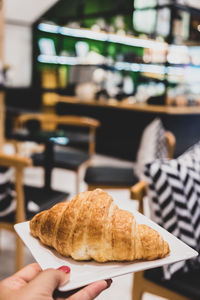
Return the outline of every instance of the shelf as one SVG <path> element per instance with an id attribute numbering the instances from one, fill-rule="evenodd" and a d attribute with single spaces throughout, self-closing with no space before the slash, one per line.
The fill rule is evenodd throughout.
<path id="1" fill-rule="evenodd" d="M 156 74 L 160 74 L 164 75 L 165 74 L 181 76 L 184 75 L 184 71 L 182 67 L 171 66 L 165 67 L 164 65 L 158 64 L 133 63 L 125 62 L 115 62 L 117 63 L 109 64 L 96 64 L 96 65 L 100 67 L 104 65 L 115 69 L 121 71 L 123 70 L 126 71 L 140 72 Z M 43 63 L 55 64 L 62 65 L 69 65 L 90 66 L 95 66 L 95 65 L 95 64 L 81 63 L 81 60 L 77 57 L 54 56 L 43 55 L 39 55 L 38 58 L 38 62 Z"/>
<path id="2" fill-rule="evenodd" d="M 176 55 L 187 52 L 187 46 L 183 45 L 179 45 L 167 44 L 166 42 L 162 42 L 154 40 L 137 38 L 133 36 L 115 34 L 103 32 L 98 32 L 88 29 L 78 29 L 60 26 L 52 24 L 46 23 L 40 23 L 38 26 L 38 30 L 45 32 L 57 34 L 71 37 L 80 38 L 84 38 L 93 40 L 97 40 L 105 42 L 111 42 L 136 47 L 147 48 L 147 49 L 163 51 L 163 53 L 168 50 L 170 55 L 171 52 L 175 51 Z M 142 74 L 142 76 L 152 78 L 157 77 L 162 78 L 159 80 L 163 80 L 165 75 L 167 75 L 171 78 L 166 78 L 167 80 L 172 82 L 177 83 L 184 80 L 184 76 L 188 77 L 188 73 L 192 72 L 188 69 L 193 67 L 196 74 L 196 69 L 200 68 L 200 66 L 189 64 L 177 64 L 178 60 L 171 62 L 168 59 L 168 66 L 165 65 L 165 63 L 138 63 L 120 62 L 116 62 L 112 64 L 106 64 L 106 62 L 101 64 L 96 64 L 97 67 L 107 66 L 109 68 L 114 68 L 115 70 L 124 71 L 137 72 Z M 60 65 L 66 65 L 70 66 L 74 65 L 85 66 L 95 66 L 95 64 L 86 63 L 78 57 L 72 57 L 62 56 L 56 55 L 52 56 L 40 54 L 37 59 L 40 63 Z M 195 74 L 195 78 L 199 78 L 199 74 L 197 77 Z"/>
<path id="3" fill-rule="evenodd" d="M 152 105 L 145 103 L 129 103 L 125 100 L 121 102 L 116 101 L 118 100 L 104 101 L 80 101 L 80 99 L 76 97 L 68 96 L 59 96 L 58 94 L 57 101 L 60 102 L 64 102 L 73 104 L 78 105 L 92 106 L 101 107 L 107 107 L 119 109 L 136 111 L 145 112 L 158 113 L 174 115 L 178 114 L 179 115 L 196 114 L 200 114 L 200 106 L 177 107 L 173 106 Z"/>
<path id="4" fill-rule="evenodd" d="M 110 33 L 93 31 L 89 29 L 76 29 L 67 27 L 63 27 L 46 23 L 41 23 L 37 26 L 40 31 L 68 36 L 73 37 L 80 38 L 89 39 L 106 42 L 117 43 L 121 44 L 135 47 L 148 48 L 152 49 L 154 48 L 162 50 L 166 50 L 168 45 L 167 43 L 163 42 L 161 42 L 149 39 L 145 39 L 137 38 L 132 36 L 115 34 Z"/>
<path id="5" fill-rule="evenodd" d="M 58 34 L 71 37 L 87 39 L 100 41 L 120 44 L 135 47 L 145 48 L 158 50 L 163 51 L 173 48 L 178 50 L 182 50 L 188 48 L 186 47 L 194 46 L 194 44 L 188 44 L 181 45 L 169 44 L 164 41 L 158 41 L 150 39 L 145 39 L 139 38 L 129 35 L 125 35 L 113 33 L 109 33 L 100 31 L 96 31 L 89 29 L 78 29 L 66 27 L 45 23 L 41 23 L 37 26 L 39 30 L 44 32 Z M 196 42 L 196 46 L 198 46 L 198 42 Z"/>

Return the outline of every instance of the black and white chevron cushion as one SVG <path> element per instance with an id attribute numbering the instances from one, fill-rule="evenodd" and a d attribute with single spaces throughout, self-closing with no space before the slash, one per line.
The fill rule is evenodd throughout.
<path id="1" fill-rule="evenodd" d="M 183 163 L 189 167 L 193 168 L 198 171 L 200 171 L 200 142 L 197 143 L 189 148 L 189 149 L 180 156 L 178 158 L 179 162 Z"/>
<path id="2" fill-rule="evenodd" d="M 166 158 L 167 154 L 167 147 L 165 135 L 165 130 L 161 120 L 162 119 L 156 118 L 144 129 L 141 139 L 137 154 L 136 161 L 135 171 L 137 175 L 140 179 L 143 179 L 144 172 L 144 168 L 145 164 L 149 163 L 155 160 L 156 159 Z"/>
<path id="3" fill-rule="evenodd" d="M 197 167 L 197 158 L 194 154 L 194 149 L 190 149 L 186 154 L 177 159 L 165 161 L 157 160 L 145 166 L 145 174 L 149 189 L 149 197 L 150 195 L 152 217 L 157 223 L 173 234 L 187 244 L 199 252 L 200 250 L 200 158 Z M 172 274 L 181 269 L 185 271 L 196 268 L 200 268 L 200 256 L 192 260 L 180 262 L 168 266 L 164 269 L 166 278 L 170 278 Z M 195 153 L 200 150 L 196 146 Z"/>
<path id="4" fill-rule="evenodd" d="M 16 207 L 16 202 L 14 192 L 11 181 L 12 175 L 12 169 L 3 167 L 0 167 L 0 217 L 3 217 L 9 214 L 14 211 L 15 211 Z"/>

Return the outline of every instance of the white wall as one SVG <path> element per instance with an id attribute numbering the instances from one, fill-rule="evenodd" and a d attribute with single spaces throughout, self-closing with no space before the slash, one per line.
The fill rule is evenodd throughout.
<path id="1" fill-rule="evenodd" d="M 40 16 L 50 7 L 59 0 L 5 0 L 5 32 L 4 51 L 5 63 L 11 67 L 8 73 L 8 80 L 7 85 L 12 86 L 29 86 L 31 82 L 32 54 L 32 37 L 31 26 L 34 21 Z M 25 26 L 21 26 L 24 24 L 26 24 Z M 20 22 L 22 25 L 19 25 Z"/>
<path id="2" fill-rule="evenodd" d="M 4 0 L 5 4 L 5 13 L 6 19 L 18 21 L 23 21 L 30 24 L 32 23 L 40 16 L 50 7 L 60 0 Z"/>
<path id="3" fill-rule="evenodd" d="M 4 50 L 5 62 L 10 68 L 7 73 L 8 77 L 7 85 L 12 86 L 29 86 L 31 82 L 32 57 L 32 35 L 30 26 L 18 26 L 9 24 L 5 24 L 5 33 Z"/>

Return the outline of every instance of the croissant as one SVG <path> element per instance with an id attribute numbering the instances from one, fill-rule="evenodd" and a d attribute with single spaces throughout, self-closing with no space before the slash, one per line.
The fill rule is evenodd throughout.
<path id="1" fill-rule="evenodd" d="M 50 209 L 42 212 L 34 216 L 30 223 L 30 231 L 33 236 L 39 238 L 42 243 L 56 249 L 58 253 L 64 256 L 70 256 L 76 260 L 89 260 L 93 259 L 98 262 L 115 261 L 131 261 L 139 259 L 151 260 L 164 257 L 169 253 L 169 248 L 168 243 L 164 241 L 158 232 L 145 225 L 141 225 L 137 223 L 133 215 L 129 212 L 118 208 L 115 204 L 111 196 L 101 189 L 94 189 L 96 190 L 82 192 L 76 196 L 70 201 L 57 204 Z"/>

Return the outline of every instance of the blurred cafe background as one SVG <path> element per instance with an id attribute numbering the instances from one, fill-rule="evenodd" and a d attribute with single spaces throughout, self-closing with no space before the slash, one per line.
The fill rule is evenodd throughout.
<path id="1" fill-rule="evenodd" d="M 0 0 L 0 152 L 11 155 L 16 159 L 16 154 L 32 161 L 24 161 L 19 169 L 23 172 L 21 186 L 25 196 L 25 212 L 21 211 L 13 222 L 26 220 L 40 210 L 45 209 L 64 199 L 70 200 L 77 192 L 83 191 L 90 187 L 102 187 L 111 193 L 119 205 L 125 208 L 130 206 L 137 209 L 137 201 L 130 199 L 130 187 L 138 181 L 139 175 L 134 170 L 137 160 L 151 153 L 155 137 L 155 131 L 152 139 L 149 133 L 144 134 L 146 128 L 156 120 L 161 122 L 164 130 L 172 133 L 175 140 L 173 155 L 175 159 L 200 140 L 200 0 L 195 0 L 52 0 Z M 6 232 L 6 215 L 1 222 L 1 206 L 0 209 L 0 231 L 1 235 L 0 270 L 0 279 L 15 272 L 15 266 L 22 265 L 22 252 L 16 252 L 15 234 Z M 115 279 L 112 287 L 97 299 L 136 299 L 132 293 L 132 274 Z M 3 177 L 5 167 L 19 168 L 18 161 L 12 161 L 6 164 L 6 158 L 0 155 L 1 174 Z M 23 257 L 25 264 L 34 260 L 26 248 Z M 158 299 L 150 294 L 145 294 L 143 299 Z M 80 154 L 78 149 L 85 150 L 88 145 L 89 153 Z M 142 143 L 147 153 L 143 154 Z M 96 170 L 99 174 L 95 183 Z M 116 168 L 120 172 L 115 176 Z M 16 179 L 12 173 L 12 181 Z"/>

